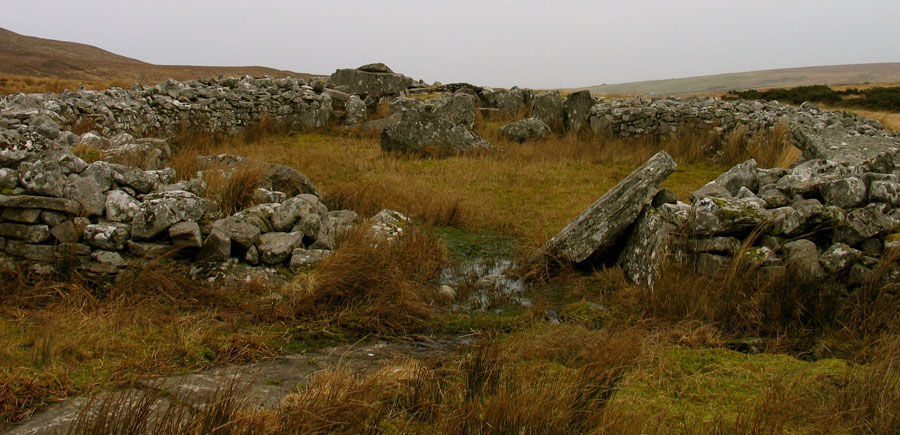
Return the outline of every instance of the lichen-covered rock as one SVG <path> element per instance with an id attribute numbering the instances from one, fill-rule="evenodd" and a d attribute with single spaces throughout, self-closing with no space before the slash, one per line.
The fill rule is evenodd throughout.
<path id="1" fill-rule="evenodd" d="M 697 201 L 691 211 L 692 231 L 699 235 L 706 236 L 725 234 L 752 229 L 768 221 L 770 214 L 764 207 L 761 200 L 755 199 L 731 199 L 706 197 Z"/>
<path id="2" fill-rule="evenodd" d="M 302 247 L 303 233 L 296 233 L 273 232 L 261 235 L 258 247 L 260 259 L 261 263 L 273 265 L 282 263 L 289 258 L 295 249 Z"/>
<path id="3" fill-rule="evenodd" d="M 390 243 L 402 236 L 403 232 L 412 222 L 408 217 L 397 211 L 384 209 L 368 220 L 369 227 L 368 234 L 375 239 L 382 240 Z"/>
<path id="4" fill-rule="evenodd" d="M 625 231 L 637 218 L 645 206 L 649 204 L 658 191 L 662 181 L 675 170 L 676 165 L 671 156 L 664 152 L 659 152 L 605 194 L 545 244 L 542 250 L 545 256 L 561 261 L 572 263 L 581 263 L 593 255 L 601 255 L 616 244 Z"/>
<path id="5" fill-rule="evenodd" d="M 310 247 L 313 249 L 323 249 L 332 250 L 337 248 L 338 239 L 344 234 L 350 231 L 357 222 L 359 218 L 356 212 L 346 210 L 328 212 L 322 220 L 319 232 L 315 238 L 315 243 Z"/>
<path id="6" fill-rule="evenodd" d="M 70 174 L 64 188 L 64 197 L 78 202 L 81 206 L 80 215 L 85 216 L 99 216 L 104 214 L 106 200 L 103 192 L 98 184 L 91 178 L 84 177 L 74 174 Z"/>
<path id="7" fill-rule="evenodd" d="M 590 91 L 585 90 L 572 93 L 567 96 L 564 103 L 565 111 L 565 123 L 567 132 L 579 132 L 584 128 L 590 127 L 588 121 L 592 108 L 596 102 Z"/>
<path id="8" fill-rule="evenodd" d="M 363 123 L 366 121 L 367 111 L 365 102 L 356 95 L 351 95 L 345 104 L 345 111 L 346 115 L 344 125 L 350 127 L 354 127 Z"/>
<path id="9" fill-rule="evenodd" d="M 19 178 L 17 170 L 9 168 L 0 168 L 0 189 L 13 189 L 17 187 L 19 182 Z"/>
<path id="10" fill-rule="evenodd" d="M 529 118 L 524 120 L 518 121 L 501 127 L 500 132 L 503 136 L 515 141 L 522 142 L 544 138 L 551 134 L 550 127 L 545 123 L 539 119 L 535 118 Z"/>
<path id="11" fill-rule="evenodd" d="M 228 236 L 214 229 L 205 239 L 202 247 L 195 258 L 198 262 L 208 262 L 208 263 L 224 261 L 230 258 L 232 243 Z"/>
<path id="12" fill-rule="evenodd" d="M 378 96 L 399 94 L 407 89 L 414 82 L 411 78 L 398 74 L 383 72 L 378 72 L 362 71 L 358 69 L 338 69 L 328 80 L 338 87 L 345 87 L 347 93 L 359 95 L 374 95 Z"/>
<path id="13" fill-rule="evenodd" d="M 790 174 L 783 177 L 776 183 L 776 187 L 784 192 L 788 192 L 792 194 L 805 194 L 819 191 L 820 186 L 832 181 L 843 178 L 849 175 L 849 169 L 845 166 L 831 161 L 821 160 L 809 160 L 793 168 Z"/>
<path id="14" fill-rule="evenodd" d="M 753 158 L 744 162 L 734 166 L 724 173 L 720 175 L 715 179 L 715 183 L 720 185 L 727 189 L 731 195 L 736 196 L 742 187 L 744 187 L 754 192 L 758 190 L 759 186 L 757 175 L 757 162 Z"/>
<path id="15" fill-rule="evenodd" d="M 692 250 L 695 252 L 703 252 L 725 254 L 733 255 L 737 252 L 741 245 L 741 243 L 737 238 L 731 237 L 712 237 L 710 238 L 696 239 L 691 245 Z"/>
<path id="16" fill-rule="evenodd" d="M 180 222 L 169 227 L 168 232 L 169 236 L 175 247 L 182 248 L 201 248 L 203 241 L 199 225 L 195 222 Z"/>
<path id="17" fill-rule="evenodd" d="M 792 206 L 775 209 L 771 211 L 773 230 L 774 234 L 785 236 L 795 236 L 807 232 L 814 232 L 820 230 L 833 228 L 840 225 L 844 219 L 844 214 L 841 209 L 831 206 L 823 206 L 817 199 L 796 201 Z"/>
<path id="18" fill-rule="evenodd" d="M 474 128 L 475 120 L 475 106 L 476 98 L 470 95 L 464 94 L 446 94 L 433 101 L 433 106 L 432 113 L 441 118 L 445 119 L 454 125 L 462 125 L 470 129 Z"/>
<path id="19" fill-rule="evenodd" d="M 62 198 L 55 198 L 39 196 L 23 195 L 0 195 L 0 207 L 27 208 L 57 211 L 69 214 L 75 214 L 79 212 L 81 207 L 79 203 L 73 200 Z"/>
<path id="20" fill-rule="evenodd" d="M 20 164 L 18 168 L 19 182 L 26 190 L 37 195 L 56 197 L 62 197 L 63 195 L 66 179 L 58 162 L 53 159 L 42 159 L 35 162 L 24 162 Z"/>
<path id="21" fill-rule="evenodd" d="M 563 132 L 565 120 L 565 101 L 559 91 L 551 91 L 535 94 L 534 98 L 531 116 L 544 122 L 551 130 L 555 129 L 559 133 Z"/>
<path id="22" fill-rule="evenodd" d="M 800 276 L 805 279 L 820 280 L 826 277 L 825 271 L 819 261 L 819 255 L 818 250 L 814 242 L 806 239 L 800 239 L 784 245 L 785 255 L 785 260 L 789 266 L 793 267 Z"/>
<path id="23" fill-rule="evenodd" d="M 38 209 L 18 208 L 13 208 L 4 208 L 0 214 L 0 218 L 11 221 L 30 224 L 37 223 L 43 210 Z"/>
<path id="24" fill-rule="evenodd" d="M 83 231 L 83 239 L 88 245 L 107 250 L 116 251 L 124 249 L 131 235 L 131 229 L 129 225 L 125 224 L 110 222 L 111 223 L 92 224 L 85 227 Z"/>
<path id="25" fill-rule="evenodd" d="M 495 90 L 487 89 L 483 90 L 481 97 L 483 102 L 486 107 L 499 109 L 502 111 L 515 113 L 524 110 L 531 103 L 533 96 L 533 91 L 514 87 L 509 89 L 501 89 Z"/>
<path id="26" fill-rule="evenodd" d="M 159 183 L 159 179 L 150 173 L 135 167 L 127 166 L 116 164 L 109 164 L 113 181 L 121 185 L 129 187 L 140 193 L 148 193 L 155 189 Z"/>
<path id="27" fill-rule="evenodd" d="M 820 257 L 820 262 L 827 272 L 833 275 L 837 275 L 847 269 L 861 258 L 862 252 L 852 248 L 848 245 L 841 243 L 836 243 L 824 251 Z"/>
<path id="28" fill-rule="evenodd" d="M 248 222 L 237 216 L 231 216 L 226 218 L 218 220 L 212 223 L 212 229 L 220 232 L 228 236 L 234 245 L 241 250 L 247 250 L 253 248 L 260 239 L 261 232 L 257 225 Z"/>
<path id="29" fill-rule="evenodd" d="M 857 177 L 846 177 L 827 182 L 820 186 L 820 192 L 826 204 L 842 208 L 853 208 L 864 202 L 867 196 L 867 190 L 866 185 L 863 180 Z"/>
<path id="30" fill-rule="evenodd" d="M 263 175 L 270 189 L 284 193 L 289 196 L 307 193 L 317 196 L 321 195 L 311 180 L 301 172 L 296 169 L 285 165 L 263 162 L 239 156 L 228 154 L 221 154 L 212 156 L 198 156 L 197 163 L 204 170 L 212 169 L 235 168 L 245 165 L 258 166 L 264 169 Z"/>
<path id="31" fill-rule="evenodd" d="M 635 222 L 634 228 L 629 236 L 621 253 L 619 259 L 626 277 L 633 283 L 649 288 L 653 288 L 658 279 L 662 267 L 668 258 L 672 235 L 678 228 L 666 220 L 663 214 L 652 207 L 645 207 L 644 210 Z"/>
<path id="32" fill-rule="evenodd" d="M 869 193 L 868 197 L 871 202 L 881 202 L 888 203 L 894 206 L 900 205 L 900 183 L 888 180 L 878 180 L 870 182 Z"/>
<path id="33" fill-rule="evenodd" d="M 876 204 L 870 204 L 865 207 L 854 210 L 846 215 L 846 219 L 834 231 L 836 241 L 845 243 L 852 246 L 857 244 L 869 238 L 875 237 L 888 232 L 891 228 L 891 223 L 882 212 Z"/>
<path id="34" fill-rule="evenodd" d="M 132 234 L 135 239 L 150 239 L 167 230 L 170 226 L 183 221 L 199 221 L 206 211 L 206 201 L 187 191 L 168 191 L 148 194 L 135 214 L 132 223 Z"/>
<path id="35" fill-rule="evenodd" d="M 132 222 L 134 216 L 140 208 L 141 202 L 121 190 L 113 190 L 106 193 L 104 205 L 105 219 L 112 222 Z"/>
<path id="36" fill-rule="evenodd" d="M 401 114 L 406 111 L 410 110 L 423 112 L 426 111 L 426 104 L 422 101 L 418 99 L 405 97 L 401 96 L 393 99 L 390 101 L 389 106 L 392 114 Z"/>
<path id="37" fill-rule="evenodd" d="M 321 224 L 321 217 L 315 204 L 306 198 L 297 196 L 284 201 L 274 212 L 271 218 L 271 221 L 275 231 L 284 232 L 300 232 L 306 235 L 314 236 L 318 234 Z"/>
<path id="38" fill-rule="evenodd" d="M 402 114 L 400 121 L 397 125 L 385 128 L 381 137 L 381 147 L 383 151 L 415 154 L 428 153 L 435 155 L 451 155 L 464 153 L 473 150 L 492 150 L 493 148 L 488 142 L 476 135 L 464 125 L 455 125 L 449 121 L 431 113 L 412 111 L 407 111 Z"/>
<path id="39" fill-rule="evenodd" d="M 288 267 L 292 273 L 297 273 L 303 270 L 317 265 L 327 257 L 332 251 L 317 249 L 306 249 L 298 248 L 293 250 Z"/>
<path id="40" fill-rule="evenodd" d="M 0 236 L 8 237 L 22 240 L 27 243 L 40 243 L 50 239 L 51 236 L 49 227 L 45 225 L 31 225 L 5 222 L 7 223 L 0 223 Z"/>

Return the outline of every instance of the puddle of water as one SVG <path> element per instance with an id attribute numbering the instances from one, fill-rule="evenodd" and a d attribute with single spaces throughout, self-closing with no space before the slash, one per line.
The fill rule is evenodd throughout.
<path id="1" fill-rule="evenodd" d="M 531 300 L 523 295 L 528 286 L 522 279 L 516 276 L 517 264 L 508 259 L 488 259 L 480 258 L 474 260 L 461 263 L 456 267 L 448 267 L 441 271 L 439 278 L 439 285 L 448 285 L 458 290 L 463 289 L 468 289 L 468 298 L 454 305 L 453 310 L 486 310 L 503 303 L 510 303 L 525 307 L 531 307 Z"/>

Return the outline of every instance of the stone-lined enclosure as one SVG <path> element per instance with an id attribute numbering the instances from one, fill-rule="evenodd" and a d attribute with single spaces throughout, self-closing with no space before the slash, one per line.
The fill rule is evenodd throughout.
<path id="1" fill-rule="evenodd" d="M 286 266 L 295 271 L 320 260 L 333 248 L 336 236 L 359 221 L 353 211 L 326 210 L 312 181 L 295 169 L 228 156 L 206 156 L 199 163 L 207 170 L 234 172 L 248 165 L 264 165 L 267 185 L 253 193 L 257 205 L 228 216 L 202 195 L 206 186 L 201 174 L 182 182 L 167 164 L 171 151 L 164 137 L 188 129 L 235 133 L 267 118 L 296 129 L 318 129 L 335 126 L 382 129 L 382 149 L 394 152 L 420 152 L 434 147 L 449 153 L 494 147 L 473 132 L 476 110 L 524 113 L 529 118 L 501 129 L 504 135 L 523 141 L 553 133 L 580 132 L 617 136 L 662 135 L 700 124 L 723 133 L 744 124 L 753 131 L 787 123 L 807 162 L 791 171 L 757 169 L 750 161 L 722 176 L 732 177 L 703 188 L 690 206 L 657 196 L 659 183 L 675 166 L 661 156 L 627 179 L 616 198 L 600 199 L 621 208 L 613 237 L 629 239 L 622 260 L 634 281 L 651 285 L 653 262 L 629 262 L 627 258 L 656 258 L 666 249 L 668 228 L 684 229 L 686 215 L 693 226 L 708 221 L 709 228 L 695 228 L 697 257 L 707 270 L 720 262 L 747 229 L 764 221 L 781 222 L 772 237 L 790 238 L 812 225 L 833 224 L 835 247 L 818 238 L 812 242 L 818 250 L 849 252 L 861 261 L 838 271 L 870 267 L 878 239 L 882 250 L 895 200 L 888 193 L 900 188 L 893 176 L 893 153 L 862 163 L 882 151 L 899 146 L 900 138 L 876 122 L 807 105 L 796 108 L 771 103 L 694 98 L 597 99 L 583 91 L 563 96 L 557 92 L 536 93 L 525 89 L 494 90 L 465 84 L 426 86 L 379 64 L 339 71 L 327 80 L 229 78 L 137 85 L 130 89 L 0 96 L 0 244 L 8 268 L 24 261 L 39 272 L 64 264 L 96 273 L 115 273 L 133 258 L 155 258 L 178 248 L 182 258 L 207 261 Z M 580 234 L 597 239 L 599 227 L 582 227 L 576 222 L 569 232 L 548 245 L 548 251 L 578 262 L 595 255 L 603 243 L 574 250 L 561 249 Z M 389 237 L 402 229 L 406 218 L 387 210 L 372 219 L 372 230 Z M 71 153 L 74 146 L 100 149 L 105 160 L 88 163 Z M 580 220 L 602 227 L 612 222 L 594 212 L 615 209 L 604 205 Z M 367 121 L 382 103 L 392 110 L 387 118 Z M 795 248 L 765 239 L 776 256 Z M 860 200 L 849 204 L 834 189 L 848 190 Z M 95 131 L 79 135 L 70 131 L 75 126 L 91 126 Z M 853 229 L 856 222 L 874 223 L 877 229 Z M 815 157 L 837 161 L 815 163 Z M 641 255 L 648 249 L 659 255 Z M 741 216 L 736 224 L 727 217 Z M 415 98 L 425 92 L 431 98 Z"/>

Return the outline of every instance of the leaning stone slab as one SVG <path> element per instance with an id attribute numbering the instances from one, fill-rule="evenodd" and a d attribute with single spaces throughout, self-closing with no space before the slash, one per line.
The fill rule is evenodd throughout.
<path id="1" fill-rule="evenodd" d="M 70 214 L 77 214 L 82 206 L 76 201 L 63 198 L 36 196 L 26 195 L 16 196 L 0 195 L 0 207 L 28 208 L 32 208 L 64 212 Z"/>
<path id="2" fill-rule="evenodd" d="M 545 256 L 572 263 L 580 263 L 596 253 L 602 253 L 615 245 L 618 240 L 639 215 L 645 206 L 649 204 L 658 191 L 663 180 L 675 170 L 676 164 L 673 158 L 665 152 L 659 152 L 605 194 L 543 246 L 543 252 Z"/>

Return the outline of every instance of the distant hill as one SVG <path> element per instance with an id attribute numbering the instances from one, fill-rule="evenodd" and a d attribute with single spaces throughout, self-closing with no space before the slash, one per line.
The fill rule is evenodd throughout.
<path id="1" fill-rule="evenodd" d="M 309 78 L 315 75 L 255 66 L 211 66 L 155 65 L 112 53 L 96 47 L 78 43 L 46 39 L 22 35 L 0 28 L 0 74 L 45 78 L 93 81 L 122 81 L 146 83 L 155 83 L 171 78 L 182 80 L 219 76 L 268 75 L 275 77 L 291 76 Z"/>
<path id="2" fill-rule="evenodd" d="M 832 85 L 885 82 L 900 82 L 900 62 L 882 63 L 792 68 L 757 71 L 638 82 L 593 86 L 580 89 L 588 89 L 597 94 L 614 94 L 637 95 L 660 94 L 668 95 L 725 92 L 732 90 L 791 87 L 818 84 Z"/>

